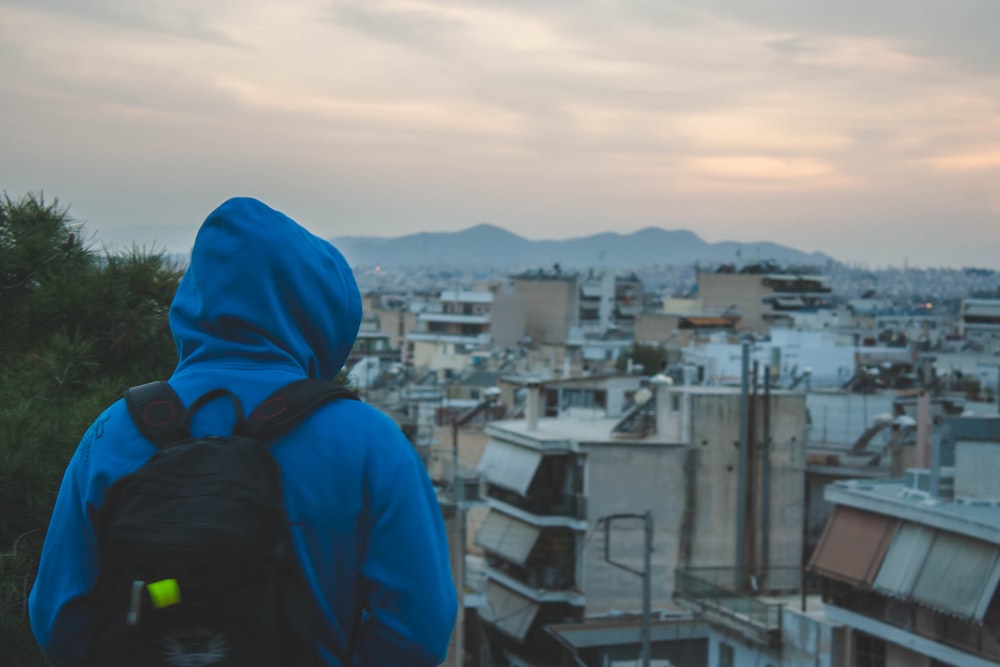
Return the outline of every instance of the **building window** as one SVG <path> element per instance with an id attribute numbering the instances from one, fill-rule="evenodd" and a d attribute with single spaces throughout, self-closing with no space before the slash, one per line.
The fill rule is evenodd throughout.
<path id="1" fill-rule="evenodd" d="M 885 667 L 886 663 L 886 645 L 884 641 L 861 632 L 854 632 L 854 659 L 851 663 L 857 667 Z"/>
<path id="2" fill-rule="evenodd" d="M 675 412 L 679 411 L 681 406 L 680 401 L 680 395 L 674 392 L 671 396 L 671 409 Z"/>
<path id="3" fill-rule="evenodd" d="M 561 399 L 563 408 L 577 407 L 582 408 L 606 408 L 606 404 L 607 396 L 606 391 L 600 390 L 578 389 L 572 389 L 568 388 L 563 390 Z"/>
<path id="4" fill-rule="evenodd" d="M 720 642 L 719 647 L 719 652 L 718 667 L 735 667 L 734 654 L 734 650 L 732 646 L 728 644 Z"/>

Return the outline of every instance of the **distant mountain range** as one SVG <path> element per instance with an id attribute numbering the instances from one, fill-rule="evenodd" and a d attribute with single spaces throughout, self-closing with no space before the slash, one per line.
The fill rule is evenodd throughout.
<path id="1" fill-rule="evenodd" d="M 821 265 L 832 259 L 823 253 L 809 253 L 771 242 L 748 243 L 730 242 L 708 243 L 691 231 L 647 228 L 628 234 L 610 232 L 562 240 L 532 241 L 494 225 L 480 224 L 458 232 L 426 232 L 392 238 L 348 236 L 331 239 L 353 266 L 381 265 L 385 266 L 418 265 L 550 267 L 554 262 L 566 267 L 634 267 L 658 264 L 665 265 L 691 264 L 695 262 L 712 263 L 770 261 L 778 264 Z"/>

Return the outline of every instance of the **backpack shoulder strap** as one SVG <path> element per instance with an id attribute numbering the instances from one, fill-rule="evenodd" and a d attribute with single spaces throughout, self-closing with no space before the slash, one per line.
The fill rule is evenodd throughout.
<path id="1" fill-rule="evenodd" d="M 128 412 L 141 434 L 160 448 L 189 436 L 185 417 L 186 409 L 176 393 L 168 383 L 163 381 L 156 381 L 130 388 L 123 393 Z"/>
<path id="2" fill-rule="evenodd" d="M 322 405 L 339 399 L 360 400 L 354 392 L 326 380 L 310 378 L 296 381 L 277 390 L 255 408 L 239 429 L 240 434 L 261 439 L 278 437 L 294 427 L 313 411 Z"/>

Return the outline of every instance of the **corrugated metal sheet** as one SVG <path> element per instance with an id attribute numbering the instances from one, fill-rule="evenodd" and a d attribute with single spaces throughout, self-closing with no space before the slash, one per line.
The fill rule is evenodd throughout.
<path id="1" fill-rule="evenodd" d="M 526 561 L 540 534 L 541 529 L 491 509 L 476 535 L 475 542 L 482 547 L 511 561 L 523 565 Z"/>
<path id="2" fill-rule="evenodd" d="M 904 521 L 897 532 L 882 564 L 874 583 L 874 588 L 881 593 L 894 597 L 907 599 L 911 596 L 914 585 L 933 542 L 935 531 L 928 527 Z"/>
<path id="3" fill-rule="evenodd" d="M 844 506 L 837 506 L 826 526 L 807 569 L 821 575 L 845 581 L 858 586 L 870 586 L 879 570 L 899 523 L 897 519 Z"/>
<path id="4" fill-rule="evenodd" d="M 491 440 L 488 444 L 478 467 L 490 483 L 518 492 L 522 495 L 526 495 L 528 489 L 541 461 L 542 456 L 540 452 L 495 440 Z"/>
<path id="5" fill-rule="evenodd" d="M 491 580 L 487 580 L 484 592 L 486 603 L 478 609 L 482 619 L 522 642 L 539 610 L 539 604 Z"/>
<path id="6" fill-rule="evenodd" d="M 919 603 L 942 612 L 980 623 L 1000 580 L 1000 551 L 995 545 L 957 534 L 938 531 L 913 588 L 913 599 Z"/>

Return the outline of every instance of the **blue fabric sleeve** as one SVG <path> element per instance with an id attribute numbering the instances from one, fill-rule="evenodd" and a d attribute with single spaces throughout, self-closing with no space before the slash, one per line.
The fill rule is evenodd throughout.
<path id="1" fill-rule="evenodd" d="M 91 444 L 105 423 L 99 419 L 86 433 L 65 472 L 49 525 L 35 581 L 29 597 L 29 611 L 31 627 L 38 644 L 50 658 L 70 662 L 79 661 L 89 651 L 95 614 L 87 599 L 94 586 L 98 575 L 96 537 L 87 509 L 87 477 Z"/>
<path id="2" fill-rule="evenodd" d="M 440 506 L 423 465 L 413 448 L 397 433 L 406 454 L 398 464 L 395 475 L 376 476 L 371 487 L 373 524 L 362 568 L 366 612 L 356 649 L 356 664 L 372 667 L 386 665 L 431 666 L 443 663 L 457 611 L 457 597 L 449 562 L 448 547 Z"/>

